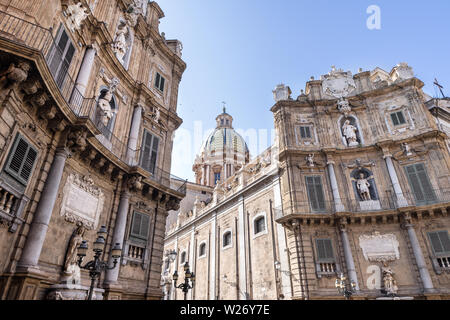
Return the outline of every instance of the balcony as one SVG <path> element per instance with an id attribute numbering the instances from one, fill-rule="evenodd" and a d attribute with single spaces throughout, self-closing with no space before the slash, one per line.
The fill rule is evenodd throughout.
<path id="1" fill-rule="evenodd" d="M 391 211 L 395 211 L 398 209 L 407 207 L 427 210 L 435 206 L 440 207 L 447 204 L 450 207 L 450 189 L 432 190 L 425 194 L 404 193 L 404 199 L 399 199 L 395 196 L 383 198 L 372 201 L 360 201 L 353 199 L 341 199 L 342 206 L 337 207 L 333 201 L 329 201 L 318 203 L 313 206 L 308 202 L 296 202 L 291 206 L 274 208 L 274 213 L 277 220 L 290 215 L 322 215 L 327 216 L 339 212 L 352 213 L 356 214 L 361 213 L 371 213 Z"/>
<path id="2" fill-rule="evenodd" d="M 7 223 L 10 232 L 15 232 L 19 226 L 24 222 L 22 218 L 23 213 L 25 206 L 29 200 L 23 193 L 21 190 L 17 190 L 8 183 L 2 179 L 0 179 L 0 223 L 3 221 Z"/>
<path id="3" fill-rule="evenodd" d="M 108 150 L 121 161 L 131 167 L 139 167 L 138 158 L 141 150 L 133 150 L 129 149 L 127 143 L 116 136 L 97 118 L 97 103 L 96 99 L 90 98 L 85 98 L 76 87 L 74 79 L 69 75 L 70 67 L 63 59 L 63 54 L 56 44 L 54 39 L 50 30 L 37 25 L 4 12 L 0 11 L 0 39 L 13 44 L 22 48 L 25 55 L 31 57 L 37 52 L 45 62 L 46 67 L 54 82 L 54 86 L 58 91 L 72 114 L 77 119 L 85 121 L 89 120 L 92 124 L 100 133 L 95 138 Z M 156 168 L 154 173 L 149 173 L 147 178 L 161 184 L 170 189 L 170 178 L 181 180 L 162 169 Z M 175 191 L 185 194 L 185 183 L 180 189 Z M 54 63 L 59 60 L 60 63 Z"/>

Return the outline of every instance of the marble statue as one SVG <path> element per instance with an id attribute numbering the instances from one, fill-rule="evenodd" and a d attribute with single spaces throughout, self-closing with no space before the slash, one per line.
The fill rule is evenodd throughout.
<path id="1" fill-rule="evenodd" d="M 81 284 L 80 272 L 80 268 L 78 265 L 77 253 L 77 249 L 83 240 L 83 236 L 85 231 L 84 225 L 80 225 L 75 231 L 70 240 L 65 259 L 64 266 L 64 275 L 70 279 L 70 284 Z"/>
<path id="2" fill-rule="evenodd" d="M 315 154 L 309 154 L 306 158 L 307 164 L 308 166 L 313 167 L 315 166 L 314 155 Z"/>
<path id="3" fill-rule="evenodd" d="M 105 127 L 108 125 L 109 121 L 113 118 L 114 114 L 114 113 L 111 108 L 110 102 L 112 99 L 112 90 L 108 89 L 103 97 L 99 99 L 98 103 L 98 107 L 97 110 L 98 116 Z"/>
<path id="4" fill-rule="evenodd" d="M 357 146 L 359 145 L 357 135 L 356 133 L 358 129 L 354 126 L 351 124 L 350 120 L 346 120 L 342 128 L 343 132 L 344 135 L 347 141 L 348 146 L 350 147 Z"/>
<path id="5" fill-rule="evenodd" d="M 121 63 L 124 63 L 124 58 L 128 50 L 128 46 L 126 38 L 129 32 L 128 28 L 126 23 L 122 21 L 119 25 L 116 34 L 115 40 L 113 44 L 113 50 L 116 55 L 116 56 Z"/>
<path id="6" fill-rule="evenodd" d="M 72 32 L 81 28 L 81 23 L 86 19 L 89 14 L 87 11 L 87 9 L 83 7 L 81 2 L 79 2 L 79 3 L 68 6 L 67 11 L 66 9 L 65 13 L 68 17 L 67 24 L 69 28 Z"/>
<path id="7" fill-rule="evenodd" d="M 370 189 L 369 189 L 371 185 L 370 184 L 365 177 L 364 173 L 361 172 L 359 175 L 359 179 L 356 181 L 356 185 L 359 193 L 363 201 L 371 201 Z"/>
<path id="8" fill-rule="evenodd" d="M 398 291 L 398 288 L 397 283 L 394 277 L 394 273 L 390 267 L 385 263 L 384 262 L 382 269 L 382 270 L 384 289 L 387 295 L 392 296 L 397 295 Z"/>

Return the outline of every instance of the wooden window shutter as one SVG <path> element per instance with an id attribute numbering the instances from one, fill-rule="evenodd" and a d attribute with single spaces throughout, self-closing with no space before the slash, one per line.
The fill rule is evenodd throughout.
<path id="1" fill-rule="evenodd" d="M 450 254 L 450 241 L 448 233 L 448 231 L 440 231 L 438 232 L 432 232 L 428 234 L 434 252 L 436 256 L 439 256 L 446 255 Z"/>
<path id="2" fill-rule="evenodd" d="M 433 189 L 428 177 L 424 164 L 417 164 L 406 167 L 405 169 L 407 173 L 408 179 L 415 198 L 417 202 L 422 203 L 435 201 L 436 199 Z"/>
<path id="3" fill-rule="evenodd" d="M 132 225 L 130 235 L 132 238 L 136 238 L 140 240 L 148 240 L 150 224 L 150 218 L 148 215 L 139 213 L 134 211 Z"/>
<path id="4" fill-rule="evenodd" d="M 17 180 L 24 185 L 27 184 L 32 172 L 35 162 L 36 162 L 38 153 L 21 135 L 17 135 L 13 148 L 11 149 L 7 164 L 5 170 L 8 173 Z"/>
<path id="5" fill-rule="evenodd" d="M 334 261 L 334 256 L 333 251 L 332 240 L 330 239 L 316 239 L 316 245 L 317 257 L 319 262 L 328 261 L 326 262 Z"/>
<path id="6" fill-rule="evenodd" d="M 155 174 L 159 145 L 159 139 L 151 134 L 147 131 L 144 131 L 144 135 L 143 140 L 141 151 L 141 164 L 142 168 L 148 171 L 153 174 Z"/>
<path id="7" fill-rule="evenodd" d="M 314 176 L 310 177 L 306 177 L 306 183 L 309 201 L 311 206 L 312 211 L 320 211 L 325 209 L 325 200 L 324 195 L 321 178 L 320 176 Z"/>

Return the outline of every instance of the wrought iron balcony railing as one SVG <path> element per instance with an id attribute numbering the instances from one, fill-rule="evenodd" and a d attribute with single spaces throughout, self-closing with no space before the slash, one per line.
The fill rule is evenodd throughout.
<path id="1" fill-rule="evenodd" d="M 97 103 L 96 99 L 90 98 L 85 98 L 81 92 L 77 89 L 75 80 L 70 76 L 70 71 L 71 64 L 65 61 L 63 52 L 58 46 L 50 30 L 33 23 L 7 13 L 0 11 L 0 38 L 29 49 L 36 51 L 41 54 L 46 62 L 46 65 L 61 95 L 75 116 L 84 119 L 89 119 L 97 128 L 102 134 L 95 137 L 110 151 L 118 158 L 125 163 L 131 166 L 140 166 L 138 160 L 139 150 L 131 150 L 125 142 L 113 134 L 113 132 L 100 121 L 97 115 Z M 154 173 L 149 173 L 149 179 L 156 181 L 170 188 L 170 178 L 178 179 L 169 173 L 157 168 Z M 179 192 L 185 193 L 185 184 Z"/>
<path id="2" fill-rule="evenodd" d="M 339 211 L 357 213 L 372 212 L 394 210 L 404 207 L 420 207 L 438 204 L 450 204 L 450 189 L 439 190 L 432 190 L 427 193 L 404 193 L 404 199 L 401 200 L 394 196 L 371 201 L 360 201 L 352 199 L 341 199 L 342 206 L 339 209 L 334 202 L 323 202 L 312 205 L 308 202 L 297 202 L 290 206 L 284 208 L 280 207 L 274 208 L 274 211 L 276 219 L 280 219 L 285 216 L 293 214 L 332 214 Z"/>

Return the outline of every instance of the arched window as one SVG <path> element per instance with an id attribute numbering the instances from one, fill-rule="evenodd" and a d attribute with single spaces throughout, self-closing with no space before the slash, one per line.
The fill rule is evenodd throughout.
<path id="1" fill-rule="evenodd" d="M 199 249 L 199 257 L 203 257 L 206 256 L 206 243 L 201 243 Z"/>
<path id="2" fill-rule="evenodd" d="M 228 231 L 223 234 L 223 248 L 225 248 L 231 246 L 232 240 L 232 235 L 231 231 Z"/>
<path id="3" fill-rule="evenodd" d="M 180 257 L 180 264 L 184 264 L 186 261 L 186 253 L 185 251 L 183 252 L 182 253 Z"/>
<path id="4" fill-rule="evenodd" d="M 254 233 L 255 235 L 263 232 L 266 231 L 265 218 L 264 216 L 259 216 L 261 217 L 256 218 L 254 222 Z"/>

